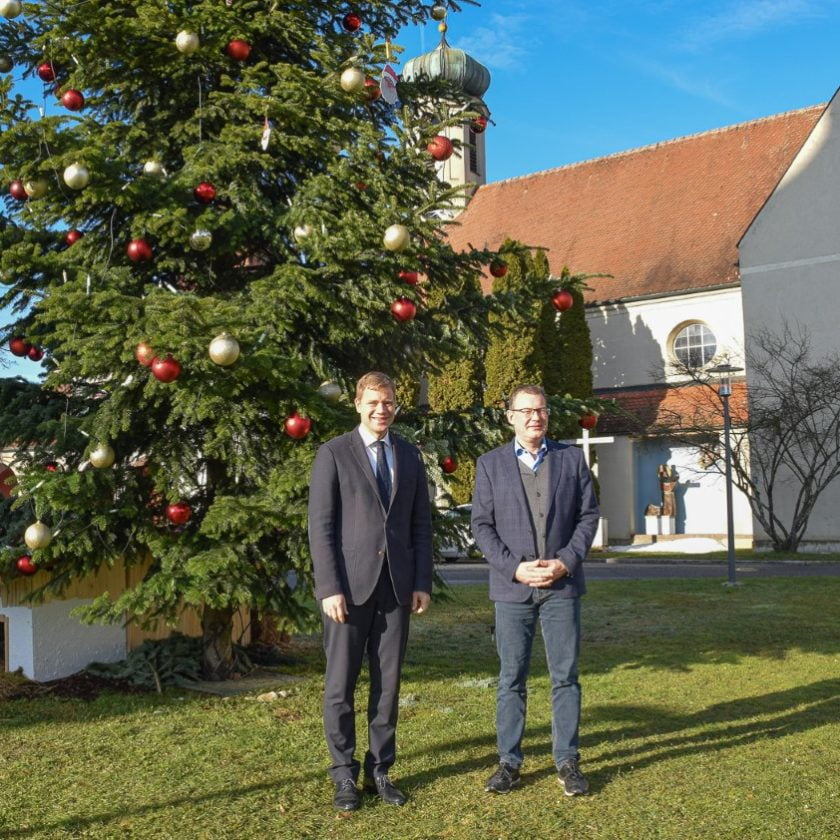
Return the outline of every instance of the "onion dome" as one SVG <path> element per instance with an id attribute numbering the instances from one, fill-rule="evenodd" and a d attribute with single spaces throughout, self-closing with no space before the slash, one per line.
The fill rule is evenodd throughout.
<path id="1" fill-rule="evenodd" d="M 437 48 L 407 61 L 402 72 L 402 78 L 409 83 L 423 78 L 448 80 L 456 85 L 468 95 L 480 99 L 490 86 L 491 78 L 489 70 L 463 50 L 451 47 L 447 42 L 444 34 Z"/>

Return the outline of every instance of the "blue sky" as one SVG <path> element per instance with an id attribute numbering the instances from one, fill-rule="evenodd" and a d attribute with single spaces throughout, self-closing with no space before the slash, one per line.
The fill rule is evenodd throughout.
<path id="1" fill-rule="evenodd" d="M 827 101 L 840 85 L 840 2 L 831 0 L 640 0 L 486 0 L 480 8 L 466 7 L 462 14 L 449 16 L 449 41 L 466 50 L 490 69 L 494 81 L 485 97 L 495 123 L 487 131 L 488 180 L 500 180 Z M 405 33 L 397 40 L 406 47 L 405 58 L 435 47 L 440 39 L 435 23 Z M 27 360 L 0 371 L 0 376 L 17 373 L 32 376 L 37 366 Z"/>

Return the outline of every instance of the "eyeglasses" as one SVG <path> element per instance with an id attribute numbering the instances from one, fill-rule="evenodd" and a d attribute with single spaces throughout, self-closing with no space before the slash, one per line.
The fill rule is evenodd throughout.
<path id="1" fill-rule="evenodd" d="M 546 407 L 540 408 L 507 409 L 512 413 L 520 414 L 525 419 L 529 419 L 535 416 L 546 417 L 550 416 L 550 409 Z"/>

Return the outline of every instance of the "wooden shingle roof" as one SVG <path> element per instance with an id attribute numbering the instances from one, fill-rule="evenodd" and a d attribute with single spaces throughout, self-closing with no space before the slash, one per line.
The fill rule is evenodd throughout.
<path id="1" fill-rule="evenodd" d="M 789 166 L 826 107 L 818 105 L 605 157 L 481 186 L 448 232 L 456 251 L 468 245 L 497 249 L 507 237 L 535 246 L 546 246 L 552 274 L 559 275 L 565 265 L 575 273 L 607 273 L 614 278 L 593 279 L 587 301 L 606 301 L 739 284 L 737 243 Z"/>

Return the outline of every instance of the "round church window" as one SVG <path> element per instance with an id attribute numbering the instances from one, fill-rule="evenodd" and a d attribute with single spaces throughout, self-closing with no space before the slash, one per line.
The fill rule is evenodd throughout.
<path id="1" fill-rule="evenodd" d="M 713 359 L 717 350 L 717 342 L 714 334 L 706 324 L 695 322 L 683 326 L 674 336 L 672 346 L 673 353 L 680 364 L 687 368 L 692 369 L 703 367 Z"/>

